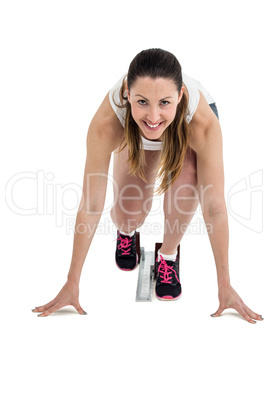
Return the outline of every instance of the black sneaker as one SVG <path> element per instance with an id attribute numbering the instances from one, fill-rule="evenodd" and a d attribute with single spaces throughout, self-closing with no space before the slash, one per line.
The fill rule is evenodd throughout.
<path id="1" fill-rule="evenodd" d="M 156 297 L 160 300 L 176 300 L 180 297 L 181 293 L 181 287 L 179 275 L 179 269 L 178 265 L 179 265 L 178 255 L 175 261 L 169 260 L 165 260 L 160 254 L 160 262 L 157 254 L 156 263 L 156 288 L 155 286 Z"/>
<path id="2" fill-rule="evenodd" d="M 136 230 L 133 236 L 122 235 L 117 229 L 117 245 L 115 255 L 116 265 L 122 270 L 128 271 L 133 270 L 138 266 L 139 258 L 136 248 Z"/>

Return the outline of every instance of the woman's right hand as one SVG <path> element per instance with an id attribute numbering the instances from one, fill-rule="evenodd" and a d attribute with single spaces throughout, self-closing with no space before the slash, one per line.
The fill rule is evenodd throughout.
<path id="1" fill-rule="evenodd" d="M 31 311 L 36 312 L 42 312 L 37 317 L 44 317 L 49 315 L 59 309 L 63 307 L 68 305 L 72 305 L 78 312 L 78 313 L 82 315 L 87 314 L 82 308 L 79 303 L 79 287 L 78 283 L 67 280 L 67 281 L 58 294 L 55 298 L 48 303 L 42 306 L 37 307 Z"/>

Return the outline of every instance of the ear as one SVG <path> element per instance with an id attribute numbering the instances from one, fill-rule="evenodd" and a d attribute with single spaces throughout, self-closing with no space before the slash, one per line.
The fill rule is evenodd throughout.
<path id="1" fill-rule="evenodd" d="M 126 88 L 128 99 L 129 103 L 130 101 L 130 93 L 126 82 Z"/>
<path id="2" fill-rule="evenodd" d="M 184 92 L 184 86 L 182 86 L 181 91 L 178 98 L 178 104 L 181 100 Z"/>

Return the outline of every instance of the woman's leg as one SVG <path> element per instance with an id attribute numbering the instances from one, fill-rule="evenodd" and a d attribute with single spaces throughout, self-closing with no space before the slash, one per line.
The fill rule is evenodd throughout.
<path id="1" fill-rule="evenodd" d="M 160 251 L 164 254 L 176 254 L 178 245 L 180 242 L 196 210 L 199 203 L 199 197 L 197 189 L 196 153 L 188 146 L 180 176 L 171 186 L 164 196 L 164 236 L 162 245 Z"/>
<path id="2" fill-rule="evenodd" d="M 129 166 L 127 161 L 128 157 L 128 146 L 123 151 L 118 154 L 114 152 L 113 167 L 113 171 L 114 203 L 110 213 L 111 218 L 117 228 L 127 233 L 129 233 L 141 226 L 149 213 L 152 205 L 155 181 L 158 170 L 160 151 L 153 151 L 145 150 L 145 161 L 144 172 L 148 183 L 144 182 L 139 176 L 131 176 L 129 173 Z"/>

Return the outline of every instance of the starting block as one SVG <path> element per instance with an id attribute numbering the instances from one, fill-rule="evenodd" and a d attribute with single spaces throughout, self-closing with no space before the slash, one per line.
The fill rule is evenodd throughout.
<path id="1" fill-rule="evenodd" d="M 136 248 L 138 256 L 139 268 L 139 272 L 136 293 L 136 302 L 143 301 L 152 301 L 152 296 L 154 281 L 156 278 L 156 266 L 155 262 L 157 257 L 158 250 L 162 247 L 162 243 L 155 243 L 155 251 L 145 251 L 144 247 L 140 247 L 140 233 L 136 231 Z M 177 249 L 177 254 L 178 260 L 180 257 L 180 243 Z"/>

